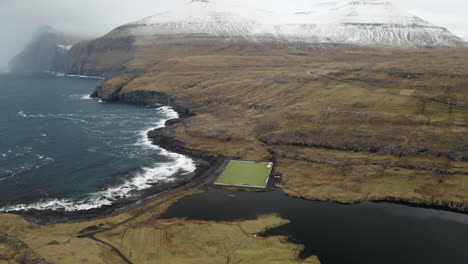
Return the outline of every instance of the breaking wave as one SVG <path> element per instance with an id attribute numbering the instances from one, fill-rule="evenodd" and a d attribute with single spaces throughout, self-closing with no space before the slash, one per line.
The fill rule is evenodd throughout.
<path id="1" fill-rule="evenodd" d="M 154 166 L 141 168 L 138 172 L 133 173 L 132 177 L 118 184 L 106 188 L 100 191 L 92 193 L 83 198 L 43 198 L 37 202 L 21 204 L 17 204 L 0 207 L 0 212 L 38 210 L 53 210 L 76 211 L 93 209 L 108 205 L 111 205 L 120 199 L 135 197 L 141 194 L 141 191 L 152 187 L 154 183 L 168 182 L 172 182 L 179 173 L 186 174 L 193 173 L 196 169 L 196 165 L 194 161 L 186 156 L 171 152 L 152 144 L 147 135 L 148 131 L 157 128 L 164 127 L 165 121 L 179 117 L 176 111 L 168 107 L 161 107 L 156 109 L 166 117 L 160 120 L 153 127 L 142 130 L 139 134 L 139 138 L 135 144 L 143 148 L 153 149 L 162 155 L 170 158 L 171 162 L 161 163 L 154 163 Z M 32 117 L 20 111 L 18 114 L 27 117 Z"/>
<path id="2" fill-rule="evenodd" d="M 100 79 L 102 80 L 106 78 L 104 78 L 95 76 L 79 75 L 68 74 L 60 72 L 46 71 L 45 72 L 47 73 L 57 77 L 68 77 L 79 78 L 96 79 Z"/>

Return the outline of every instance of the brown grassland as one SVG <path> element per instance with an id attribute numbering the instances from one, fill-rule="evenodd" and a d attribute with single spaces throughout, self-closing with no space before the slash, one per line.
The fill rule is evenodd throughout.
<path id="1" fill-rule="evenodd" d="M 283 191 L 289 195 L 326 201 L 355 202 L 366 200 L 392 200 L 464 210 L 468 204 L 468 48 L 407 50 L 370 48 L 346 45 L 317 45 L 306 48 L 282 48 L 274 45 L 261 47 L 253 45 L 244 47 L 240 44 L 218 46 L 211 44 L 212 53 L 199 55 L 198 45 L 184 46 L 186 40 L 172 41 L 171 47 L 159 39 L 156 46 L 153 40 L 140 40 L 134 59 L 127 66 L 127 71 L 103 84 L 101 96 L 118 100 L 135 101 L 141 100 L 141 92 L 160 92 L 170 96 L 175 103 L 191 110 L 197 115 L 185 120 L 175 131 L 176 138 L 186 143 L 187 147 L 216 153 L 237 159 L 256 160 L 276 160 L 283 175 Z"/>
<path id="2" fill-rule="evenodd" d="M 368 200 L 389 200 L 464 210 L 468 209 L 468 48 L 404 50 L 332 44 L 320 44 L 309 46 L 224 42 L 198 37 L 171 36 L 137 39 L 130 55 L 117 50 L 119 65 L 102 52 L 74 59 L 84 72 L 99 72 L 105 69 L 125 68 L 119 74 L 105 81 L 97 91 L 102 99 L 138 102 L 164 94 L 171 97 L 170 103 L 189 109 L 195 115 L 184 119 L 174 130 L 173 136 L 188 148 L 224 155 L 229 158 L 252 160 L 274 160 L 283 176 L 281 186 L 286 194 L 307 199 L 350 203 Z M 134 263 L 217 263 L 229 261 L 247 263 L 318 263 L 315 257 L 300 262 L 297 258 L 301 246 L 288 243 L 284 237 L 259 238 L 253 235 L 288 222 L 276 216 L 262 216 L 252 221 L 217 222 L 170 219 L 162 220 L 157 217 L 173 202 L 192 191 L 173 197 L 164 197 L 167 201 L 140 215 L 145 206 L 109 218 L 73 224 L 38 225 L 30 223 L 15 215 L 0 215 L 0 230 L 7 235 L 0 234 L 0 257 L 0 263 L 42 263 L 43 259 L 56 263 L 123 263 L 108 245 L 86 238 L 78 238 L 79 232 L 91 226 L 99 232 L 94 237 L 113 246 Z M 21 262 L 25 255 L 36 262 Z M 146 205 L 155 205 L 159 200 Z"/>
<path id="3" fill-rule="evenodd" d="M 247 263 L 316 264 L 320 263 L 315 256 L 301 261 L 298 257 L 302 246 L 290 243 L 285 237 L 275 236 L 263 238 L 256 235 L 268 229 L 287 224 L 286 220 L 274 215 L 260 216 L 255 220 L 226 222 L 200 221 L 181 219 L 158 219 L 162 212 L 173 203 L 184 196 L 200 193 L 196 190 L 170 195 L 113 217 L 77 223 L 45 225 L 33 224 L 16 215 L 8 214 L 0 214 L 0 264 L 42 264 L 53 263 L 74 264 L 78 263 L 113 264 L 126 263 L 111 247 L 101 242 L 105 242 L 119 250 L 131 263 L 165 263 L 169 264 L 210 263 Z M 87 233 L 100 232 L 93 236 L 102 241 L 97 241 L 85 237 Z"/>

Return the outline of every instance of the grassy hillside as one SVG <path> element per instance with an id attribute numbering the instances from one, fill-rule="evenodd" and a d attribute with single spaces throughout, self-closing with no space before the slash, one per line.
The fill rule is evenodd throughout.
<path id="1" fill-rule="evenodd" d="M 352 202 L 364 200 L 398 200 L 430 205 L 442 205 L 463 210 L 468 204 L 468 130 L 468 69 L 466 65 L 468 49 L 411 50 L 374 49 L 345 45 L 319 45 L 307 48 L 287 48 L 267 45 L 261 50 L 255 45 L 234 51 L 228 42 L 223 48 L 212 44 L 211 54 L 196 54 L 196 44 L 193 49 L 161 48 L 147 40 L 135 50 L 136 57 L 127 66 L 127 71 L 103 84 L 100 95 L 106 99 L 140 101 L 142 97 L 162 93 L 172 97 L 172 103 L 186 107 L 196 114 L 176 129 L 176 137 L 192 148 L 215 152 L 237 159 L 256 160 L 276 159 L 283 174 L 283 186 L 285 193 L 310 199 Z"/>

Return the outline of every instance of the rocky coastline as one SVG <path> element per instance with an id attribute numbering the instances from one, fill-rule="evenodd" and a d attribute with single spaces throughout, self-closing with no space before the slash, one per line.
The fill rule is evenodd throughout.
<path id="1" fill-rule="evenodd" d="M 7 213 L 17 214 L 34 223 L 39 224 L 73 223 L 98 219 L 105 217 L 114 216 L 143 205 L 167 195 L 183 191 L 198 186 L 202 183 L 210 176 L 213 169 L 219 167 L 224 160 L 223 156 L 202 151 L 186 148 L 183 142 L 175 139 L 172 135 L 172 130 L 182 122 L 186 118 L 194 114 L 187 109 L 174 105 L 173 109 L 179 113 L 179 118 L 167 120 L 164 127 L 149 131 L 147 135 L 153 144 L 172 152 L 187 156 L 194 160 L 197 165 L 196 171 L 192 173 L 184 175 L 177 175 L 177 180 L 171 183 L 166 183 L 163 185 L 154 185 L 153 187 L 143 191 L 141 195 L 129 198 L 123 198 L 115 202 L 111 205 L 107 205 L 89 210 L 75 211 L 39 210 L 17 211 L 12 211 Z M 164 95 L 158 97 L 152 92 L 149 97 L 145 98 L 144 93 L 137 93 L 135 97 L 126 96 L 127 100 L 116 100 L 121 102 L 148 104 L 162 103 L 168 97 Z M 95 91 L 91 96 L 96 96 Z"/>
<path id="2" fill-rule="evenodd" d="M 283 66 L 277 67 L 278 61 L 261 58 L 265 65 L 259 70 L 257 58 L 229 56 L 199 56 L 158 62 L 153 70 L 129 69 L 104 81 L 91 95 L 104 101 L 169 105 L 180 114 L 181 120 L 169 120 L 166 127 L 147 133 L 153 143 L 171 151 L 208 161 L 200 162 L 208 167 L 214 156 L 244 159 L 278 159 L 278 169 L 283 175 L 282 191 L 287 195 L 313 200 L 346 203 L 355 203 L 363 201 L 384 201 L 466 213 L 467 207 L 463 183 L 466 172 L 464 157 L 462 132 L 463 124 L 458 119 L 452 122 L 459 128 L 447 137 L 439 137 L 450 121 L 420 122 L 425 118 L 441 118 L 443 104 L 425 103 L 423 109 L 406 102 L 421 103 L 419 97 L 380 92 L 353 84 L 349 85 L 323 78 L 301 79 L 303 75 L 311 75 L 311 71 L 301 71 L 288 64 L 290 60 L 304 60 L 303 55 L 297 58 L 288 57 Z M 285 96 L 283 89 L 295 89 L 293 93 L 301 94 L 303 102 L 313 102 L 313 98 L 303 92 L 297 85 L 310 86 L 310 91 L 325 98 L 310 112 L 305 112 L 294 106 L 298 97 L 283 97 L 281 104 L 286 105 L 286 109 L 277 110 L 278 100 L 259 96 L 260 92 L 250 96 L 250 91 L 272 89 Z M 345 105 L 338 104 L 334 90 L 336 86 L 347 87 L 353 100 Z M 92 217 L 115 212 L 117 208 L 127 207 L 137 201 L 121 201 L 125 203 L 91 212 Z M 369 106 L 381 101 L 381 96 L 397 102 L 374 111 Z M 318 76 L 330 76 L 338 70 L 332 67 L 327 73 L 320 65 L 315 71 L 325 71 Z M 415 129 L 427 129 L 423 126 L 433 126 L 436 134 L 432 135 L 425 130 L 415 135 Z M 399 112 L 395 113 L 392 104 L 409 106 Z M 255 78 L 244 80 L 249 70 L 257 71 Z M 433 143 L 435 139 L 447 142 L 442 149 Z M 235 93 L 232 87 L 246 87 L 244 93 Z M 232 60 L 246 68 L 232 67 Z M 396 79 L 395 83 L 405 84 L 406 79 Z M 356 96 L 352 93 L 363 94 L 368 97 L 365 101 L 361 96 Z M 325 84 L 330 90 L 317 89 Z M 147 197 L 161 191 L 156 188 Z M 72 221 L 78 217 L 69 217 L 66 221 Z M 215 58 L 217 67 L 211 66 Z M 64 216 L 60 211 L 56 219 Z M 272 84 L 262 83 L 272 79 Z M 414 116 L 403 114 L 416 112 Z M 463 118 L 464 112 L 456 113 Z M 421 56 L 412 54 L 417 60 Z M 454 156 L 445 155 L 452 152 Z"/>

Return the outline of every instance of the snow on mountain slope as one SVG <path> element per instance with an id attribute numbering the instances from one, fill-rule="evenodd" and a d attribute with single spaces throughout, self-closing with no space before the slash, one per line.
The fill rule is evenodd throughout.
<path id="1" fill-rule="evenodd" d="M 462 39 L 454 35 L 445 28 L 436 26 L 393 5 L 390 1 L 374 0 L 347 0 L 349 1 L 331 2 L 318 5 L 310 12 L 304 12 L 295 14 L 288 24 L 280 26 L 278 33 L 286 38 L 307 39 L 323 42 L 340 42 L 362 44 L 384 45 L 395 46 L 456 46 L 463 43 Z"/>
<path id="2" fill-rule="evenodd" d="M 364 44 L 396 46 L 456 46 L 462 44 L 463 40 L 457 37 L 444 28 L 436 26 L 397 7 L 387 0 L 346 0 L 323 3 L 311 8 L 312 11 L 279 15 L 272 12 L 262 11 L 247 7 L 231 6 L 222 4 L 213 0 L 192 0 L 182 8 L 165 11 L 139 21 L 124 25 L 111 32 L 109 36 L 134 36 L 157 35 L 186 34 L 206 34 L 227 39 L 238 37 L 252 41 L 273 40 L 287 42 L 330 42 Z"/>
<path id="3" fill-rule="evenodd" d="M 352 0 L 349 1 L 329 3 L 323 10 L 322 9 L 316 18 L 318 23 L 329 24 L 329 23 L 350 24 L 394 24 L 403 25 L 434 26 L 429 23 L 401 9 L 394 5 L 389 1 L 375 0 Z"/>
<path id="4" fill-rule="evenodd" d="M 216 36 L 253 38 L 254 36 L 274 33 L 273 26 L 268 26 L 264 19 L 268 17 L 268 13 L 240 7 L 220 4 L 213 1 L 203 0 L 191 0 L 184 8 L 180 9 L 171 10 L 159 13 L 136 22 L 130 23 L 119 28 L 121 34 L 130 34 L 138 36 L 145 35 L 189 34 L 207 34 Z"/>

